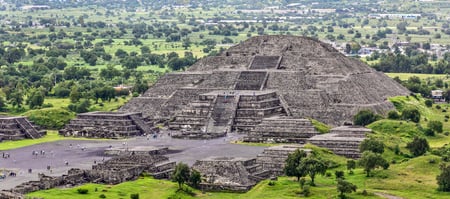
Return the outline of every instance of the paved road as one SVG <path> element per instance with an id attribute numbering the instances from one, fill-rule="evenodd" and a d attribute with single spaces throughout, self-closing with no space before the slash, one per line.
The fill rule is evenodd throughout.
<path id="1" fill-rule="evenodd" d="M 17 177 L 8 177 L 4 180 L 0 180 L 0 190 L 12 188 L 24 182 L 32 180 L 38 180 L 37 173 L 43 173 L 50 175 L 58 176 L 64 174 L 71 168 L 77 168 L 90 169 L 95 160 L 98 162 L 109 159 L 103 155 L 103 150 L 111 146 L 114 147 L 123 147 L 125 145 L 129 147 L 144 146 L 162 146 L 169 147 L 169 150 L 173 152 L 167 155 L 171 161 L 182 162 L 192 165 L 197 160 L 212 156 L 229 157 L 253 157 L 262 152 L 265 147 L 259 147 L 230 144 L 241 136 L 234 134 L 229 134 L 227 137 L 208 140 L 194 140 L 174 139 L 164 134 L 156 139 L 152 138 L 140 137 L 124 140 L 69 140 L 46 143 L 21 148 L 7 151 L 0 151 L 0 170 L 11 170 L 17 173 Z M 7 159 L 1 158 L 2 153 L 9 153 L 11 157 Z M 38 155 L 33 155 L 33 151 L 37 151 Z M 28 169 L 32 169 L 32 173 L 28 173 Z M 51 170 L 47 170 L 47 166 L 50 166 Z M 66 160 L 69 165 L 65 165 Z M 40 153 L 44 150 L 44 154 Z"/>

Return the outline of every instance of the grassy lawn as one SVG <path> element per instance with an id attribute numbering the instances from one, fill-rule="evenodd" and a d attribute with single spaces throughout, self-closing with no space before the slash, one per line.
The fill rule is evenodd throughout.
<path id="1" fill-rule="evenodd" d="M 402 80 L 408 80 L 410 77 L 415 76 L 419 77 L 420 79 L 435 78 L 440 78 L 444 80 L 448 79 L 447 75 L 443 74 L 427 74 L 409 73 L 384 73 L 388 76 L 392 78 L 397 77 L 399 77 L 401 81 Z"/>
<path id="2" fill-rule="evenodd" d="M 51 142 L 62 140 L 90 140 L 87 138 L 82 138 L 68 137 L 60 136 L 57 131 L 53 130 L 49 130 L 45 136 L 41 138 L 37 139 L 27 139 L 15 141 L 8 141 L 0 142 L 0 150 L 10 150 L 24 147 L 42 143 Z M 92 139 L 95 140 L 102 140 L 100 139 Z"/>

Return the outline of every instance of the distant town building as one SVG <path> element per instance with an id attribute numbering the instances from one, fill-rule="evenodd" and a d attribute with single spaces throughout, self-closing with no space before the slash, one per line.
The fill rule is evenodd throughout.
<path id="1" fill-rule="evenodd" d="M 420 15 L 422 14 L 369 14 L 369 18 L 381 19 L 381 18 L 398 19 L 416 19 L 422 16 Z"/>
<path id="2" fill-rule="evenodd" d="M 434 98 L 434 101 L 442 102 L 446 100 L 445 99 L 443 95 L 443 91 L 441 90 L 432 90 L 431 92 L 431 96 L 433 100 Z"/>

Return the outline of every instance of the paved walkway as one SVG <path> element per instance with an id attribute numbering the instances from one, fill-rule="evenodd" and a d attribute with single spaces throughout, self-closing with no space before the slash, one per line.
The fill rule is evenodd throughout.
<path id="1" fill-rule="evenodd" d="M 0 189 L 10 189 L 24 182 L 32 180 L 38 180 L 37 173 L 43 173 L 47 175 L 52 175 L 59 176 L 66 173 L 71 168 L 75 168 L 90 169 L 95 160 L 97 163 L 110 158 L 103 155 L 103 150 L 111 146 L 118 147 L 154 146 L 157 147 L 161 146 L 168 147 L 171 153 L 167 154 L 171 161 L 182 162 L 192 165 L 196 160 L 214 156 L 237 157 L 253 157 L 262 152 L 265 147 L 247 146 L 243 145 L 231 144 L 234 140 L 237 140 L 240 136 L 236 134 L 229 134 L 227 137 L 208 140 L 195 140 L 173 139 L 164 133 L 158 138 L 137 137 L 125 140 L 67 140 L 40 144 L 7 151 L 0 151 L 0 175 L 2 170 L 14 171 L 18 176 L 12 177 L 7 176 L 6 179 L 0 180 Z M 1 153 L 6 153 L 10 154 L 10 158 L 6 159 L 1 158 Z M 27 173 L 30 168 L 33 173 Z M 51 170 L 47 170 L 47 166 L 50 166 Z M 38 155 L 33 155 L 34 150 Z M 65 164 L 66 160 L 68 163 L 67 167 Z"/>

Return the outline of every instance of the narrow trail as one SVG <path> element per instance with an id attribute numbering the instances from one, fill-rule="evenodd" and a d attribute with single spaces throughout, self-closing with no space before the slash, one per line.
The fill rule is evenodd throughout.
<path id="1" fill-rule="evenodd" d="M 375 195 L 388 199 L 402 199 L 404 198 L 392 195 L 385 193 L 377 192 L 373 194 L 375 194 Z"/>

